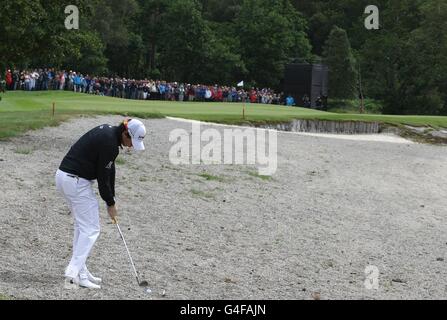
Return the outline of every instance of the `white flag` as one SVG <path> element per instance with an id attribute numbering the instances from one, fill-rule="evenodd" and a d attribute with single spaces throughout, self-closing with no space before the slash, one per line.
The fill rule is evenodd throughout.
<path id="1" fill-rule="evenodd" d="M 243 87 L 244 85 L 244 81 L 242 81 L 236 85 L 239 87 Z"/>

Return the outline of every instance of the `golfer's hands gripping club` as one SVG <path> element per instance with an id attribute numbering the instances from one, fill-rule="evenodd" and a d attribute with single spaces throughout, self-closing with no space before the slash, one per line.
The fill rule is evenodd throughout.
<path id="1" fill-rule="evenodd" d="M 117 222 L 117 212 L 116 205 L 112 205 L 114 206 L 109 206 L 107 207 L 107 211 L 109 215 L 111 218 L 113 224 L 117 224 L 118 220 Z"/>

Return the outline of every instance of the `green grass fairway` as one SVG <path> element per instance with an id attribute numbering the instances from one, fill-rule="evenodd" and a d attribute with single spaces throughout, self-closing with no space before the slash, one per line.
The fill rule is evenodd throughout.
<path id="1" fill-rule="evenodd" d="M 16 91 L 3 94 L 0 103 L 0 139 L 14 136 L 31 129 L 36 129 L 57 124 L 73 116 L 103 114 L 115 114 L 146 118 L 158 118 L 169 116 L 231 124 L 277 122 L 287 121 L 293 119 L 312 119 L 346 121 L 376 121 L 396 125 L 407 124 L 416 126 L 447 127 L 447 117 L 427 116 L 398 116 L 376 115 L 344 114 L 329 113 L 309 109 L 280 106 L 253 104 L 246 104 L 245 119 L 242 119 L 242 112 L 243 104 L 237 103 L 201 103 L 130 100 L 59 91 L 33 92 Z M 55 118 L 52 117 L 52 102 L 56 105 Z"/>

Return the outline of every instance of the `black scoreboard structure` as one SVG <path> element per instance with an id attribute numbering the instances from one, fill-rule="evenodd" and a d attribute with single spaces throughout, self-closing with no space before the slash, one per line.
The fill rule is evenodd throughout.
<path id="1" fill-rule="evenodd" d="M 320 96 L 324 101 L 328 96 L 328 66 L 321 64 L 294 63 L 286 65 L 284 81 L 284 92 L 286 96 L 291 95 L 294 97 L 297 106 L 304 106 L 303 98 L 306 94 L 309 98 L 311 103 L 311 108 L 317 108 L 317 100 Z"/>

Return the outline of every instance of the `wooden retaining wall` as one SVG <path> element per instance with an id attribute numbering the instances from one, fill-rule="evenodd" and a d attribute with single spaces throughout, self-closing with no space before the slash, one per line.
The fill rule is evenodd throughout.
<path id="1" fill-rule="evenodd" d="M 379 133 L 379 122 L 367 122 L 345 121 L 334 121 L 312 120 L 294 120 L 290 122 L 275 124 L 261 125 L 262 128 L 277 129 L 275 130 L 298 132 L 321 133 L 351 134 L 375 134 Z"/>

